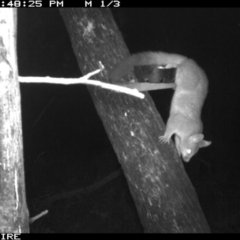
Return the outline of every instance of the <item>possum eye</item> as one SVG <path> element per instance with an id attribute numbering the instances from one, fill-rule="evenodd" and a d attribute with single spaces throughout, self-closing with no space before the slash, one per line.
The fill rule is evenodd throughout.
<path id="1" fill-rule="evenodd" d="M 190 150 L 192 149 L 187 149 L 187 151 L 186 151 L 188 155 L 190 155 L 192 151 Z"/>
<path id="2" fill-rule="evenodd" d="M 183 152 L 182 156 L 184 161 L 187 162 L 189 162 L 190 158 L 191 160 L 192 150 L 190 149 L 186 149 L 185 152 Z"/>

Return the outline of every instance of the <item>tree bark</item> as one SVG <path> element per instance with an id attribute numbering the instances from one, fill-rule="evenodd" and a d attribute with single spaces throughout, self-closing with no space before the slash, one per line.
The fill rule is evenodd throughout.
<path id="1" fill-rule="evenodd" d="M 0 187 L 0 233 L 21 233 L 29 231 L 28 220 L 28 211 L 26 203 L 25 190 L 25 181 L 23 157 L 22 126 L 21 119 L 20 91 L 18 80 L 17 82 L 18 73 L 16 57 L 16 41 L 17 9 L 5 8 L 1 8 L 0 11 L 0 88 Z"/>
<path id="2" fill-rule="evenodd" d="M 158 139 L 164 132 L 164 124 L 150 96 L 146 93 L 145 99 L 141 100 L 131 96 L 106 90 L 91 86 L 87 86 L 91 95 L 97 111 L 102 121 L 128 182 L 129 188 L 135 202 L 139 216 L 143 225 L 145 232 L 209 232 L 209 228 L 200 206 L 196 193 L 189 179 L 186 174 L 181 160 L 178 156 L 173 144 L 168 145 L 160 143 Z M 81 8 L 83 9 L 62 9 L 60 10 L 71 39 L 72 45 L 80 68 L 83 74 L 98 69 L 101 63 L 105 68 L 104 71 L 93 78 L 103 81 L 109 81 L 108 77 L 108 73 L 112 66 L 130 54 L 116 25 L 109 9 Z"/>

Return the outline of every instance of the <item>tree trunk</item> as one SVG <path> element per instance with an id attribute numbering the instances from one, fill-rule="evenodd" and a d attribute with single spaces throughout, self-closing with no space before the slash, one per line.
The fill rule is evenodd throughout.
<path id="1" fill-rule="evenodd" d="M 164 124 L 150 96 L 146 93 L 145 99 L 141 100 L 131 96 L 106 90 L 91 86 L 87 86 L 92 97 L 93 101 L 121 165 L 128 182 L 129 187 L 137 208 L 138 213 L 144 228 L 145 232 L 209 232 L 209 228 L 201 209 L 199 203 L 196 193 L 186 174 L 181 160 L 177 155 L 176 151 L 172 143 L 169 145 L 159 143 L 158 137 L 164 134 Z M 108 73 L 112 66 L 130 54 L 116 25 L 109 9 L 81 8 L 83 9 L 62 9 L 60 10 L 71 39 L 73 48 L 78 61 L 82 74 L 98 69 L 101 63 L 106 69 L 92 78 L 104 81 L 109 81 L 108 77 Z"/>
<path id="2" fill-rule="evenodd" d="M 26 203 L 25 190 L 25 181 L 23 156 L 22 130 L 20 100 L 20 92 L 18 80 L 18 73 L 16 57 L 16 41 L 17 9 L 5 8 L 1 8 L 0 11 L 0 88 L 0 167 L 0 217 L 0 233 L 21 233 L 29 231 L 28 220 L 28 211 Z"/>

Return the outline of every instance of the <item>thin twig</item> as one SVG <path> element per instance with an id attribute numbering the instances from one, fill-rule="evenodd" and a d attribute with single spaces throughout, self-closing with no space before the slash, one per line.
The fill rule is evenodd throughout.
<path id="1" fill-rule="evenodd" d="M 30 221 L 29 219 L 30 223 L 33 223 L 35 221 L 48 213 L 48 210 L 47 210 L 43 211 L 43 212 L 39 214 L 34 217 L 30 218 Z"/>
<path id="2" fill-rule="evenodd" d="M 48 77 L 18 77 L 20 83 L 41 83 L 62 84 L 66 85 L 75 84 L 85 84 L 97 86 L 106 89 L 112 90 L 118 92 L 124 93 L 130 95 L 143 99 L 146 96 L 142 93 L 141 93 L 136 89 L 132 89 L 122 86 L 107 83 L 96 80 L 92 80 L 88 78 L 102 71 L 103 70 L 99 69 L 94 71 L 87 74 L 80 78 L 55 78 L 47 76 Z"/>

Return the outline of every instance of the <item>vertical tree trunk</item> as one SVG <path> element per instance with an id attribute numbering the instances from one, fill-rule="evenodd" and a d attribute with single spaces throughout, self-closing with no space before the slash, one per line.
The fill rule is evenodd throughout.
<path id="1" fill-rule="evenodd" d="M 173 144 L 169 145 L 159 143 L 158 137 L 163 135 L 164 125 L 162 120 L 150 96 L 147 93 L 145 99 L 141 100 L 130 96 L 90 86 L 88 88 L 96 108 L 126 176 L 130 190 L 135 202 L 141 221 L 146 232 L 209 232 L 209 228 L 200 207 L 196 193 L 185 172 L 182 163 L 177 154 Z M 119 32 L 109 9 L 103 9 L 83 8 L 81 9 L 63 9 L 60 11 L 62 15 L 71 39 L 73 48 L 78 61 L 79 66 L 83 74 L 90 72 L 99 68 L 100 64 L 104 65 L 105 69 L 102 73 L 95 76 L 94 78 L 103 81 L 109 80 L 107 74 L 110 68 L 114 65 L 122 58 L 127 57 L 129 53 L 120 33 Z"/>
<path id="2" fill-rule="evenodd" d="M 1 8 L 0 11 L 0 186 L 0 233 L 17 233 L 28 232 L 28 213 L 25 194 L 25 182 L 23 159 L 22 126 L 21 121 L 20 95 L 19 84 L 17 80 L 18 74 L 16 55 L 16 37 L 17 15 L 17 9 L 5 8 Z"/>

